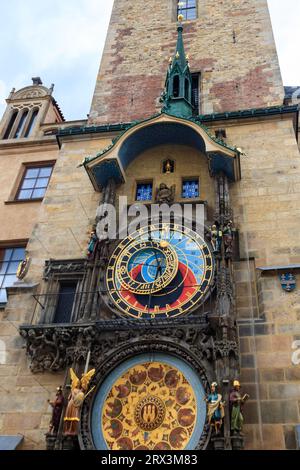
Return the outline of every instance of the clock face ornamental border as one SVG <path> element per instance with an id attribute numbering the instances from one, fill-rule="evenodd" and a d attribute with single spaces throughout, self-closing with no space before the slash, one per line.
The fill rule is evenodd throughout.
<path id="1" fill-rule="evenodd" d="M 122 420 L 112 418 L 117 407 L 111 408 L 112 414 L 106 414 L 105 407 L 110 406 L 109 399 L 115 386 L 119 387 L 119 395 L 126 395 L 127 391 L 122 385 L 122 379 L 129 371 L 145 366 L 151 369 L 151 365 L 158 366 L 158 376 L 161 368 L 165 367 L 169 372 L 168 378 L 177 371 L 180 382 L 191 390 L 191 410 L 187 410 L 187 406 L 181 406 L 179 401 L 171 411 L 177 415 L 177 419 L 184 425 L 186 420 L 192 420 L 191 425 L 187 427 L 176 425 L 173 416 L 173 423 L 174 429 L 170 429 L 170 441 L 174 443 L 173 451 L 179 445 L 177 439 L 183 438 L 184 445 L 186 450 L 205 450 L 210 440 L 210 430 L 206 423 L 206 405 L 204 399 L 205 395 L 209 389 L 208 381 L 203 365 L 190 353 L 175 345 L 158 343 L 149 348 L 149 344 L 139 343 L 111 355 L 98 369 L 92 385 L 96 386 L 95 392 L 85 400 L 81 415 L 81 427 L 79 435 L 80 448 L 86 450 L 109 450 L 103 431 L 103 416 L 107 434 L 107 430 L 111 425 L 114 429 L 113 433 L 117 436 L 123 428 L 121 422 L 124 418 L 119 408 L 116 412 Z M 132 417 L 132 425 L 141 436 L 151 434 L 151 427 L 155 428 L 159 431 L 162 427 L 171 426 L 166 417 L 168 412 L 165 407 L 164 393 L 176 394 L 162 383 L 159 377 L 154 375 L 152 389 L 158 391 L 162 386 L 162 391 L 159 395 L 148 393 L 151 388 L 151 380 L 147 379 L 141 390 L 141 399 L 133 398 L 136 402 Z M 126 446 L 131 444 L 125 433 L 121 434 L 119 444 Z M 157 449 L 164 444 L 162 439 L 157 438 L 158 442 L 152 442 L 153 447 Z M 152 426 L 147 420 L 151 420 L 151 416 L 146 416 L 154 410 Z M 111 450 L 118 450 L 120 445 L 116 444 Z M 193 413 L 196 409 L 195 422 L 193 420 Z M 121 406 L 122 399 L 120 404 L 116 402 L 113 404 Z M 166 438 L 160 430 L 161 437 Z M 177 389 L 177 395 L 182 391 Z M 109 415 L 113 420 L 108 421 Z M 134 444 L 138 447 L 137 439 Z"/>
<path id="2" fill-rule="evenodd" d="M 213 282 L 214 276 L 214 260 L 210 246 L 202 237 L 192 230 L 179 224 L 153 224 L 139 230 L 119 243 L 111 256 L 106 273 L 106 288 L 108 292 L 109 306 L 117 313 L 138 319 L 148 319 L 173 318 L 187 313 L 194 310 L 206 297 Z"/>

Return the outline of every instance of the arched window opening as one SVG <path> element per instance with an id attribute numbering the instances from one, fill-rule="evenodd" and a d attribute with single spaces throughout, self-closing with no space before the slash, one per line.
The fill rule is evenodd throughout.
<path id="1" fill-rule="evenodd" d="M 185 82 L 185 98 L 188 102 L 189 100 L 189 92 L 190 84 L 188 79 L 186 77 Z"/>
<path id="2" fill-rule="evenodd" d="M 24 130 L 26 120 L 29 112 L 28 110 L 24 110 L 19 122 L 16 132 L 14 136 L 14 138 L 19 138 L 21 137 Z"/>
<path id="3" fill-rule="evenodd" d="M 18 114 L 18 110 L 15 110 L 11 116 L 10 120 L 4 135 L 3 138 L 4 140 L 9 139 L 9 137 L 10 135 L 15 122 Z"/>
<path id="4" fill-rule="evenodd" d="M 31 134 L 35 124 L 39 111 L 38 109 L 35 109 L 32 114 L 27 128 L 25 133 L 24 137 L 29 137 Z"/>
<path id="5" fill-rule="evenodd" d="M 174 98 L 179 97 L 179 92 L 180 84 L 179 77 L 177 74 L 175 77 L 174 75 L 173 84 L 173 96 L 176 97 Z"/>

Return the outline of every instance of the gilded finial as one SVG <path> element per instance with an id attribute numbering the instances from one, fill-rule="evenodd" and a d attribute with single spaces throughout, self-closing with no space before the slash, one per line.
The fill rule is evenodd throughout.
<path id="1" fill-rule="evenodd" d="M 178 51 L 176 52 L 176 56 L 175 56 L 177 60 L 180 56 L 180 55 Z"/>
<path id="2" fill-rule="evenodd" d="M 184 18 L 185 17 L 181 14 L 179 14 L 178 16 L 178 20 L 181 24 L 183 22 Z"/>
<path id="3" fill-rule="evenodd" d="M 173 60 L 171 56 L 169 59 L 169 64 L 172 64 Z"/>

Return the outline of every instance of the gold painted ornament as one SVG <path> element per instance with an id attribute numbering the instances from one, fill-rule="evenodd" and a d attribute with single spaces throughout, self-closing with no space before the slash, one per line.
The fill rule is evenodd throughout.
<path id="1" fill-rule="evenodd" d="M 195 395 L 191 385 L 182 372 L 172 366 L 163 363 L 156 362 L 137 365 L 128 370 L 117 379 L 108 394 L 103 407 L 102 416 L 102 429 L 103 435 L 109 449 L 114 450 L 182 450 L 186 448 L 193 434 L 197 417 L 197 407 Z"/>

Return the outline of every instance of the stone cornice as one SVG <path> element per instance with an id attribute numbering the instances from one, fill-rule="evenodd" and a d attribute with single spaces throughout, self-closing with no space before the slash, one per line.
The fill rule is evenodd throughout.
<path id="1" fill-rule="evenodd" d="M 238 120 L 243 119 L 267 117 L 285 114 L 294 114 L 299 112 L 299 105 L 295 105 L 291 106 L 277 106 L 265 108 L 250 109 L 242 110 L 220 113 L 216 113 L 200 115 L 191 118 L 192 121 L 199 123 L 206 123 L 231 120 Z M 98 134 L 118 132 L 123 132 L 139 122 L 128 122 L 126 123 L 122 123 L 106 124 L 90 126 L 86 126 L 71 128 L 73 127 L 61 129 L 58 134 L 58 139 L 66 137 L 83 135 L 84 134 Z"/>
<path id="2" fill-rule="evenodd" d="M 49 137 L 40 138 L 34 139 L 18 139 L 0 140 L 0 152 L 5 150 L 5 154 L 9 150 L 18 151 L 20 148 L 23 153 L 24 150 L 29 151 L 33 148 L 36 150 L 36 147 L 44 147 L 49 146 L 53 147 L 58 148 L 57 143 L 55 136 L 51 136 Z"/>

